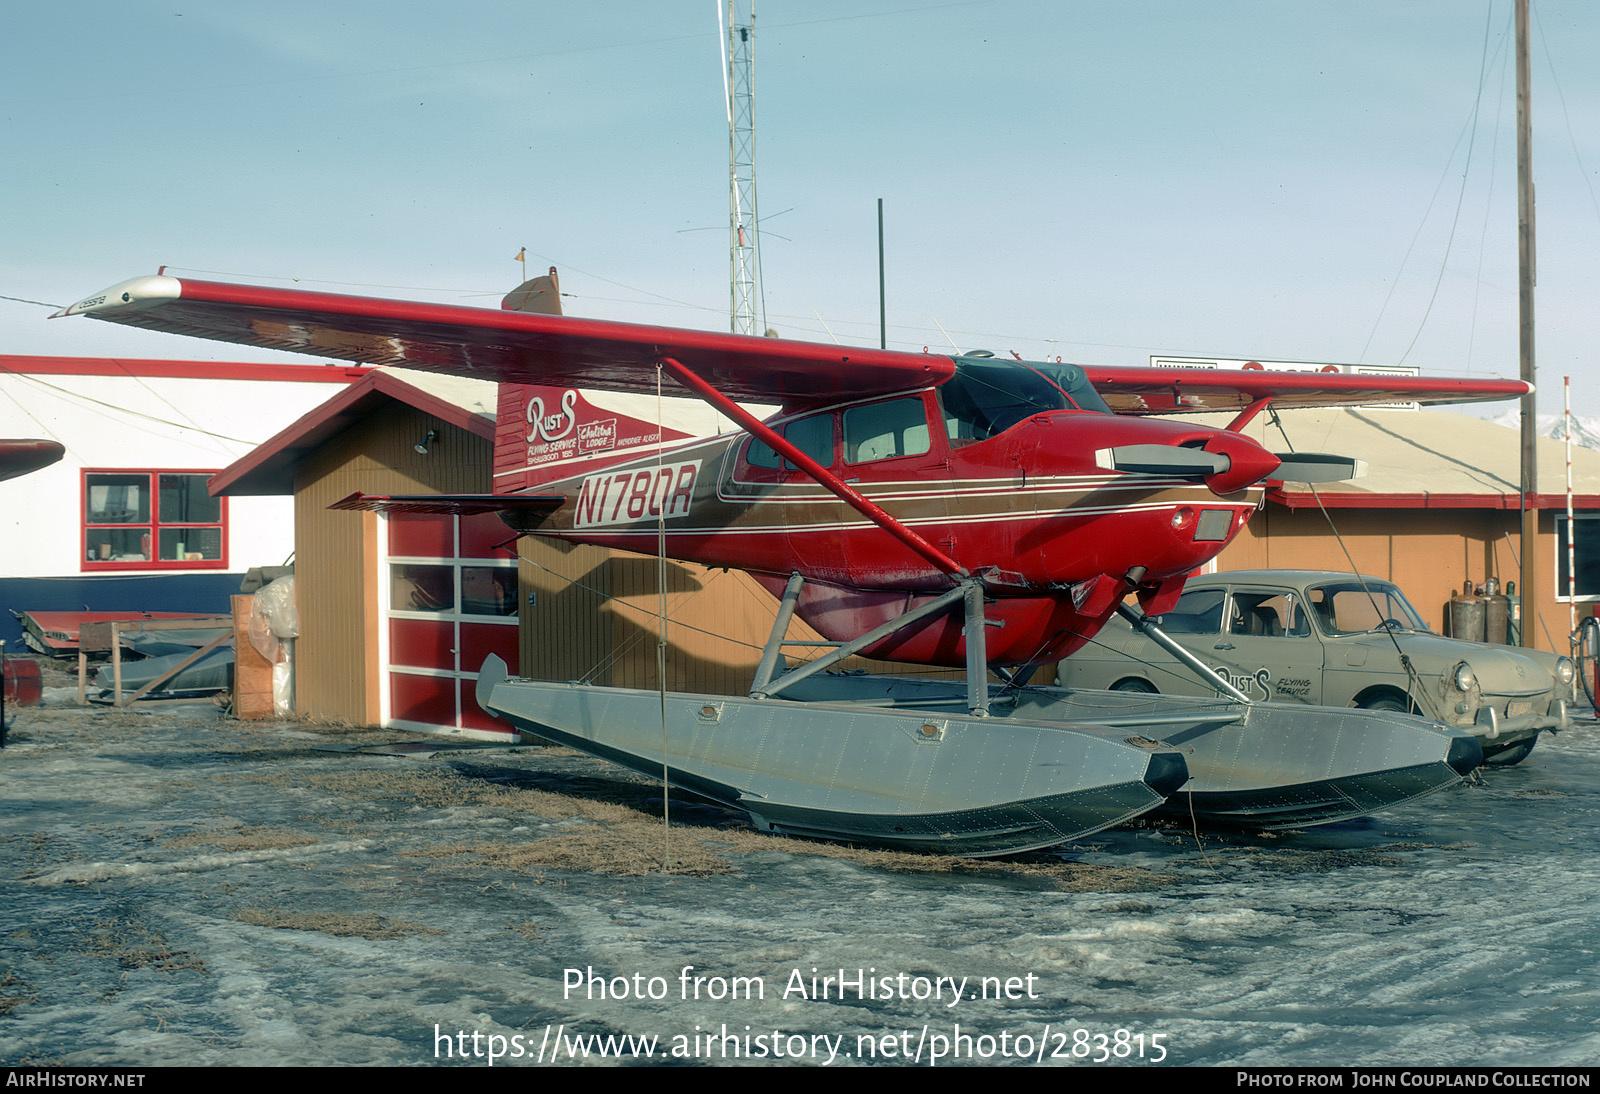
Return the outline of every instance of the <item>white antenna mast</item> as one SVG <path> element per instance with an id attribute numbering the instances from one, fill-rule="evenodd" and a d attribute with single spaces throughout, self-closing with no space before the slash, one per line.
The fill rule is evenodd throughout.
<path id="1" fill-rule="evenodd" d="M 759 240 L 755 174 L 754 45 L 755 17 L 753 0 L 748 0 L 748 16 L 739 19 L 740 0 L 728 0 L 725 42 L 725 84 L 729 120 L 730 246 L 731 273 L 730 294 L 731 331 L 735 333 L 760 334 L 765 328 L 764 306 L 761 302 Z"/>

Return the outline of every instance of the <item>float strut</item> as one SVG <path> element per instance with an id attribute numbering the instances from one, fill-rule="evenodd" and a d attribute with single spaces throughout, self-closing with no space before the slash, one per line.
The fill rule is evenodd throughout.
<path id="1" fill-rule="evenodd" d="M 762 694 L 770 682 L 779 657 L 782 644 L 797 604 L 798 597 L 805 579 L 797 572 L 791 574 L 782 596 L 778 613 L 756 669 L 751 692 L 752 696 Z"/>
<path id="2" fill-rule="evenodd" d="M 978 581 L 969 579 L 963 583 L 965 615 L 965 640 L 969 711 L 976 717 L 987 717 L 989 713 L 989 695 L 987 679 L 986 646 L 986 623 L 983 612 L 983 587 Z"/>
<path id="3" fill-rule="evenodd" d="M 1215 688 L 1224 696 L 1247 704 L 1253 701 L 1194 655 L 1171 638 L 1140 609 L 1125 603 L 1118 603 L 1116 611 L 1136 628 L 1201 677 L 1206 683 Z"/>
<path id="4" fill-rule="evenodd" d="M 892 620 L 808 663 L 790 671 L 778 679 L 752 689 L 751 697 L 759 699 L 772 696 L 815 673 L 831 667 L 867 647 L 922 619 L 948 610 L 968 596 L 969 585 L 979 588 L 979 602 L 981 610 L 981 587 L 975 579 L 968 580 L 917 608 Z"/>

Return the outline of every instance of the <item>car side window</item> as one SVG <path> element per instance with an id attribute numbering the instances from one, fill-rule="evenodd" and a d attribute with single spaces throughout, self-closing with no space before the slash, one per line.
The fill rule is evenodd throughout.
<path id="1" fill-rule="evenodd" d="M 1309 635 L 1309 622 L 1298 599 L 1291 593 L 1241 590 L 1234 593 L 1232 611 L 1230 615 L 1229 633 L 1236 636 L 1291 637 L 1303 637 Z"/>
<path id="2" fill-rule="evenodd" d="M 1185 592 L 1171 611 L 1167 612 L 1160 618 L 1159 625 L 1170 634 L 1216 634 L 1220 633 L 1225 594 L 1221 589 L 1198 589 Z"/>

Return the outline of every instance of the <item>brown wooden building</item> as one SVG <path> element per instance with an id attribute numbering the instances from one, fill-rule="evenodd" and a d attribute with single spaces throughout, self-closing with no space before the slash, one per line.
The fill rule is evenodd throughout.
<path id="1" fill-rule="evenodd" d="M 300 636 L 296 648 L 296 712 L 308 717 L 475 735 L 509 733 L 509 727 L 479 711 L 471 692 L 483 657 L 494 652 L 525 677 L 641 688 L 657 688 L 658 563 L 655 558 L 529 537 L 516 541 L 497 517 L 393 516 L 328 509 L 349 494 L 490 494 L 496 406 L 495 384 L 382 368 L 296 422 L 211 480 L 215 494 L 293 494 Z M 777 607 L 774 599 L 745 573 L 669 561 L 665 564 L 668 626 L 667 686 L 672 690 L 721 694 L 745 693 Z M 797 620 L 788 635 L 799 642 L 819 637 Z"/>

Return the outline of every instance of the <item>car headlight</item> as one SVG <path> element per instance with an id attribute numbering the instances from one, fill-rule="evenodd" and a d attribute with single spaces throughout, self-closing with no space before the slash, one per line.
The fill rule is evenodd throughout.
<path id="1" fill-rule="evenodd" d="M 1575 678 L 1575 670 L 1572 660 L 1563 656 L 1558 658 L 1556 665 L 1555 674 L 1556 679 L 1562 687 L 1570 687 Z"/>
<path id="2" fill-rule="evenodd" d="M 1476 676 L 1468 662 L 1462 661 L 1456 666 L 1452 676 L 1452 683 L 1458 691 L 1467 692 L 1474 688 L 1477 683 Z"/>

